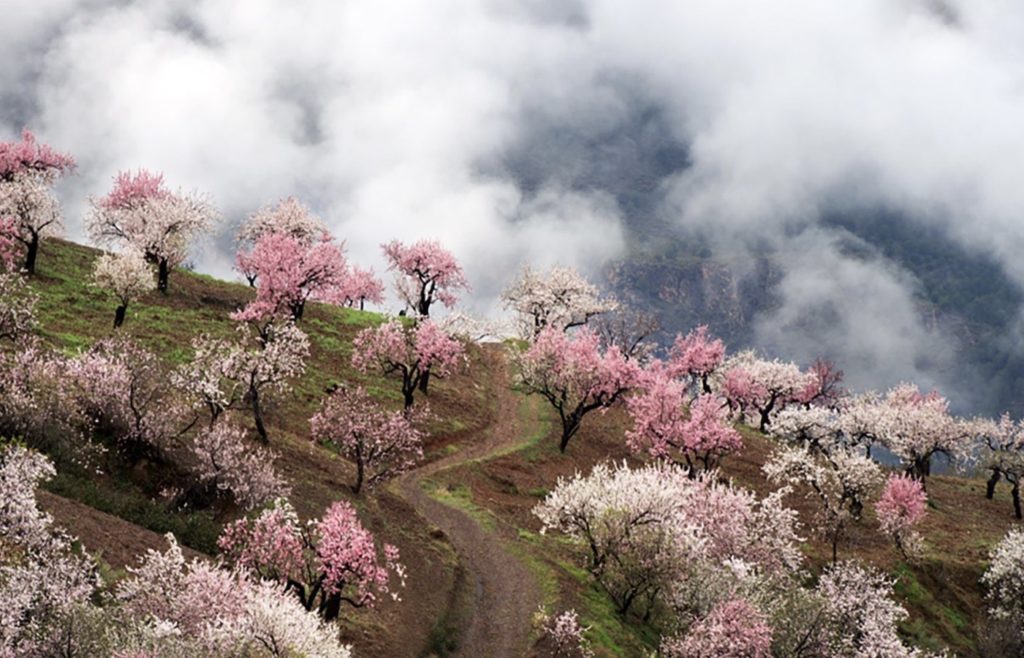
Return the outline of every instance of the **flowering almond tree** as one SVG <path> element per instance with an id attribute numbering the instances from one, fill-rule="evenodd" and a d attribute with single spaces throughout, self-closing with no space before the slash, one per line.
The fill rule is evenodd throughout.
<path id="1" fill-rule="evenodd" d="M 162 462 L 171 441 L 189 428 L 183 421 L 183 413 L 174 399 L 163 364 L 156 355 L 124 336 L 117 336 L 99 342 L 67 363 L 66 375 L 79 404 L 90 419 L 95 430 L 111 435 L 132 464 L 144 458 Z"/>
<path id="2" fill-rule="evenodd" d="M 352 265 L 345 275 L 342 284 L 325 297 L 324 301 L 346 307 L 363 310 L 366 302 L 377 304 L 382 304 L 384 300 L 384 287 L 382 282 L 377 278 L 372 270 Z"/>
<path id="3" fill-rule="evenodd" d="M 892 539 L 902 554 L 908 558 L 919 552 L 921 540 L 914 527 L 925 517 L 927 497 L 923 487 L 920 482 L 905 474 L 901 475 L 890 475 L 875 508 L 882 532 Z"/>
<path id="4" fill-rule="evenodd" d="M 984 442 L 986 450 L 981 457 L 981 464 L 992 473 L 987 483 L 986 497 L 991 500 L 994 496 L 996 487 L 1001 479 L 1005 479 L 1011 486 L 1011 497 L 1016 518 L 1023 519 L 1020 489 L 1024 477 L 1024 428 L 1019 422 L 1015 423 L 1006 413 L 997 421 L 990 419 L 977 419 L 972 421 L 973 433 Z"/>
<path id="5" fill-rule="evenodd" d="M 399 241 L 395 240 L 381 246 L 389 265 L 388 269 L 396 272 L 395 290 L 398 295 L 417 316 L 428 317 L 431 306 L 436 301 L 451 309 L 457 303 L 459 291 L 469 291 L 469 286 L 462 269 L 451 252 L 444 248 L 437 241 L 423 240 L 407 246 Z"/>
<path id="6" fill-rule="evenodd" d="M 115 656 L 188 655 L 249 656 L 265 655 L 286 656 L 315 656 L 319 658 L 351 658 L 350 648 L 338 642 L 336 630 L 300 605 L 293 597 L 271 583 L 251 581 L 241 570 L 227 570 L 199 560 L 186 561 L 173 535 L 168 534 L 169 548 L 166 552 L 148 551 L 140 566 L 128 568 L 129 576 L 117 585 L 116 598 L 119 605 L 135 623 L 127 625 L 132 629 L 142 623 L 164 628 L 147 645 L 160 647 L 157 652 L 119 652 Z M 167 654 L 163 652 L 168 641 L 160 637 L 187 637 L 180 653 Z"/>
<path id="7" fill-rule="evenodd" d="M 136 173 L 122 172 L 116 176 L 112 190 L 104 198 L 91 200 L 92 209 L 86 219 L 86 227 L 91 239 L 98 244 L 106 246 L 120 245 L 133 247 L 142 252 L 147 261 L 158 266 L 157 288 L 163 293 L 167 292 L 170 269 L 183 262 L 193 241 L 199 235 L 208 231 L 218 215 L 207 200 L 199 195 L 170 190 L 165 187 L 162 175 L 140 170 Z"/>
<path id="8" fill-rule="evenodd" d="M 786 485 L 808 487 L 807 497 L 818 504 L 817 522 L 822 535 L 831 544 L 833 564 L 837 561 L 838 547 L 851 523 L 859 523 L 866 500 L 880 487 L 883 476 L 880 467 L 869 458 L 850 450 L 838 446 L 829 453 L 814 453 L 805 447 L 782 449 L 762 467 L 769 481 Z"/>
<path id="9" fill-rule="evenodd" d="M 696 477 L 699 471 L 714 469 L 724 455 L 737 451 L 742 447 L 742 437 L 728 422 L 726 402 L 714 395 L 702 395 L 689 405 L 688 414 L 684 412 L 687 386 L 678 380 L 668 377 L 664 367 L 657 364 L 648 368 L 641 380 L 642 392 L 627 399 L 626 404 L 633 421 L 633 427 L 626 433 L 627 443 L 634 452 L 646 452 L 654 458 L 669 459 L 688 468 L 691 477 Z"/>
<path id="10" fill-rule="evenodd" d="M 555 266 L 546 272 L 534 270 L 528 265 L 523 267 L 517 278 L 502 293 L 503 306 L 513 311 L 519 316 L 522 333 L 525 338 L 534 339 L 548 326 L 560 331 L 586 324 L 590 319 L 600 314 L 615 310 L 618 306 L 616 300 L 601 298 L 598 289 L 578 273 L 575 269 Z"/>
<path id="11" fill-rule="evenodd" d="M 708 614 L 691 625 L 683 638 L 671 638 L 661 644 L 660 653 L 667 658 L 771 658 L 772 630 L 765 615 L 748 601 L 738 598 L 717 604 Z"/>
<path id="12" fill-rule="evenodd" d="M 16 230 L 11 235 L 25 247 L 24 269 L 30 274 L 34 274 L 40 240 L 49 235 L 59 235 L 63 229 L 63 221 L 58 203 L 52 189 L 58 178 L 74 169 L 75 163 L 71 156 L 56 151 L 47 145 L 38 143 L 31 131 L 25 130 L 20 142 L 0 142 L 0 218 L 12 219 Z"/>
<path id="13" fill-rule="evenodd" d="M 404 587 L 405 572 L 396 547 L 387 544 L 379 552 L 373 535 L 362 526 L 351 504 L 343 501 L 334 503 L 327 509 L 321 519 L 302 524 L 288 501 L 281 499 L 255 518 L 239 520 L 227 526 L 217 543 L 227 561 L 262 578 L 281 583 L 286 591 L 294 594 L 306 610 L 317 609 L 325 620 L 337 619 L 343 602 L 355 607 L 373 606 L 380 595 L 390 593 L 390 577 L 393 572 Z"/>
<path id="14" fill-rule="evenodd" d="M 306 242 L 284 233 L 266 233 L 259 238 L 250 252 L 240 251 L 237 255 L 237 268 L 253 281 L 258 281 L 256 299 L 232 317 L 241 321 L 257 320 L 261 318 L 289 316 L 296 321 L 301 319 L 306 302 L 311 299 L 329 300 L 342 294 L 340 290 L 346 281 L 348 267 L 342 247 L 325 234 L 320 240 Z"/>
<path id="15" fill-rule="evenodd" d="M 116 254 L 103 254 L 96 261 L 93 276 L 94 285 L 111 293 L 117 298 L 119 304 L 115 312 L 114 328 L 119 328 L 123 324 L 130 302 L 144 295 L 156 287 L 151 267 L 146 262 L 142 252 L 132 249 Z"/>
<path id="16" fill-rule="evenodd" d="M 696 389 L 705 394 L 711 394 L 710 378 L 723 363 L 725 351 L 724 343 L 719 339 L 709 337 L 707 325 L 702 325 L 690 331 L 686 336 L 677 335 L 670 352 L 669 368 L 674 377 L 685 377 Z"/>
<path id="17" fill-rule="evenodd" d="M 795 364 L 776 360 L 770 361 L 758 358 L 753 352 L 744 352 L 735 356 L 722 366 L 724 378 L 721 394 L 729 401 L 729 405 L 745 416 L 752 417 L 762 432 L 766 431 L 775 413 L 781 410 L 787 405 L 798 400 L 799 394 L 806 390 L 811 381 L 811 377 L 802 372 Z"/>
<path id="18" fill-rule="evenodd" d="M 0 272 L 0 340 L 7 340 L 11 342 L 17 342 L 31 334 L 36 325 L 35 306 L 38 300 L 38 296 L 29 287 L 21 276 L 10 272 Z"/>
<path id="19" fill-rule="evenodd" d="M 0 218 L 0 271 L 8 272 L 16 270 L 16 263 L 20 249 L 18 236 L 18 226 L 14 220 L 9 218 L 5 219 Z"/>
<path id="20" fill-rule="evenodd" d="M 835 656 L 841 658 L 856 658 L 870 656 L 885 656 L 895 658 L 924 658 L 929 655 L 905 646 L 900 638 L 898 624 L 908 616 L 906 610 L 892 599 L 892 582 L 875 569 L 852 562 L 842 562 L 827 567 L 819 580 L 816 592 L 822 602 L 820 630 L 812 640 L 819 652 L 813 655 Z"/>
<path id="21" fill-rule="evenodd" d="M 931 470 L 931 458 L 937 454 L 944 454 L 953 459 L 967 457 L 974 445 L 974 426 L 970 423 L 953 417 L 949 412 L 947 400 L 935 391 L 927 394 L 921 393 L 917 387 L 909 384 L 902 384 L 888 391 L 883 401 L 890 413 L 879 417 L 885 423 L 874 431 L 882 444 L 900 460 L 907 473 L 924 483 Z"/>
<path id="22" fill-rule="evenodd" d="M 37 486 L 55 474 L 52 463 L 43 456 L 22 447 L 5 447 L 0 454 L 0 602 L 0 656 L 33 656 L 58 655 L 52 641 L 61 617 L 74 606 L 86 604 L 99 584 L 92 561 L 73 549 L 74 540 L 54 525 L 52 517 L 39 509 L 35 493 Z"/>
<path id="23" fill-rule="evenodd" d="M 423 457 L 421 434 L 407 414 L 400 411 L 387 411 L 371 398 L 362 387 L 351 389 L 342 387 L 336 390 L 323 400 L 320 411 L 310 419 L 312 434 L 315 441 L 336 447 L 344 457 L 355 463 L 357 474 L 352 489 L 355 494 L 359 493 L 364 483 L 372 487 L 407 470 Z"/>
<path id="24" fill-rule="evenodd" d="M 989 566 L 982 576 L 981 581 L 987 590 L 986 597 L 989 603 L 989 614 L 996 620 L 1005 624 L 1011 629 L 1018 643 L 1024 642 L 1024 531 L 1018 528 L 1010 530 L 994 548 L 989 557 Z"/>
<path id="25" fill-rule="evenodd" d="M 198 433 L 190 446 L 191 460 L 190 468 L 199 488 L 196 494 L 201 497 L 213 495 L 230 495 L 243 509 L 253 509 L 290 493 L 287 485 L 273 467 L 274 454 L 263 448 L 254 448 L 245 441 L 245 432 L 239 428 L 223 422 Z"/>
<path id="26" fill-rule="evenodd" d="M 323 239 L 329 232 L 327 225 L 304 205 L 294 197 L 288 197 L 273 205 L 264 206 L 250 216 L 240 228 L 237 235 L 238 244 L 243 250 L 254 245 L 264 236 L 270 234 L 286 235 L 304 244 L 308 245 Z M 257 274 L 242 271 L 251 285 L 255 286 Z"/>
<path id="27" fill-rule="evenodd" d="M 377 370 L 386 376 L 397 373 L 403 379 L 401 388 L 406 410 L 410 409 L 414 403 L 414 394 L 417 388 L 425 392 L 422 384 L 428 371 L 439 377 L 446 377 L 454 373 L 455 369 L 465 361 L 465 349 L 461 342 L 449 336 L 434 322 L 427 320 L 421 321 L 413 328 L 406 328 L 396 319 L 377 326 L 365 329 L 358 334 L 353 341 L 352 366 L 364 373 Z"/>
<path id="28" fill-rule="evenodd" d="M 560 329 L 549 327 L 540 332 L 535 341 L 519 358 L 520 381 L 528 393 L 539 394 L 547 400 L 559 414 L 562 426 L 562 433 L 559 446 L 563 453 L 569 442 L 579 429 L 584 417 L 592 411 L 609 408 L 636 384 L 640 368 L 632 361 L 626 359 L 617 347 L 613 346 L 601 353 L 599 336 L 585 328 L 570 336 Z"/>
<path id="29" fill-rule="evenodd" d="M 264 420 L 264 407 L 268 397 L 284 393 L 290 389 L 290 380 L 301 375 L 305 369 L 305 362 L 309 355 L 309 341 L 305 334 L 291 323 L 272 325 L 256 348 L 246 347 L 244 341 L 248 332 L 245 327 L 239 327 L 240 340 L 224 356 L 225 360 L 219 370 L 228 374 L 228 379 L 239 384 L 243 399 L 252 411 L 256 430 L 261 440 L 266 444 L 269 440 Z"/>

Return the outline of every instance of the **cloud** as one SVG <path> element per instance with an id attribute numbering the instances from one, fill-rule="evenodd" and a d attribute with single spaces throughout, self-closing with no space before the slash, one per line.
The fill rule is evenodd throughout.
<path id="1" fill-rule="evenodd" d="M 114 171 L 142 166 L 163 170 L 172 183 L 207 191 L 232 221 L 286 194 L 298 194 L 327 218 L 357 261 L 380 266 L 379 244 L 392 238 L 441 238 L 466 263 L 480 309 L 491 307 L 502 280 L 523 260 L 570 263 L 594 274 L 646 225 L 673 225 L 734 251 L 737 244 L 778 253 L 786 271 L 779 291 L 780 307 L 755 321 L 759 342 L 801 359 L 816 341 L 878 376 L 941 380 L 949 364 L 929 357 L 954 343 L 919 316 L 913 276 L 876 253 L 866 259 L 836 246 L 846 237 L 822 220 L 834 206 L 892 208 L 898 216 L 941 230 L 965 249 L 988 255 L 1024 286 L 1024 184 L 1024 6 L 1009 0 L 867 0 L 858 3 L 634 0 L 435 0 L 431 2 L 302 0 L 293 2 L 209 0 L 14 0 L 0 31 L 0 128 L 11 134 L 28 122 L 49 141 L 76 154 L 81 174 L 63 188 L 71 230 L 79 235 L 85 197 L 104 192 Z M 228 275 L 230 236 L 225 235 L 201 256 L 201 268 Z"/>

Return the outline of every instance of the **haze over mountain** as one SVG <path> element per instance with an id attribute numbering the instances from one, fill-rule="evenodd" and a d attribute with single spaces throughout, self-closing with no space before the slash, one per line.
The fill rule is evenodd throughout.
<path id="1" fill-rule="evenodd" d="M 614 2 L 610 0 L 294 2 L 39 0 L 0 0 L 0 138 L 12 138 L 24 125 L 80 161 L 79 175 L 62 187 L 71 238 L 81 238 L 86 197 L 104 192 L 117 169 L 143 167 L 164 170 L 171 184 L 207 191 L 233 224 L 258 206 L 294 193 L 318 209 L 360 262 L 380 264 L 379 243 L 394 238 L 439 237 L 464 261 L 480 310 L 493 309 L 501 281 L 522 261 L 572 264 L 606 279 L 622 297 L 659 310 L 670 332 L 706 321 L 734 347 L 749 344 L 804 363 L 821 354 L 839 362 L 853 387 L 883 387 L 903 379 L 941 388 L 965 411 L 1019 410 L 1024 374 L 1021 321 L 1024 231 L 1024 5 L 1008 1 L 870 0 L 856 4 L 802 0 L 781 5 L 722 0 Z M 199 270 L 229 274 L 232 229 L 195 256 Z"/>

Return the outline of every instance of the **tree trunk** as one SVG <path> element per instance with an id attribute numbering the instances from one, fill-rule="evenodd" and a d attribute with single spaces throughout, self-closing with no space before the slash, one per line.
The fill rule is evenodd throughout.
<path id="1" fill-rule="evenodd" d="M 252 410 L 254 415 L 254 419 L 257 432 L 261 440 L 265 444 L 269 444 L 269 439 L 268 434 L 264 424 L 261 405 L 258 391 L 250 391 L 250 401 Z"/>
<path id="2" fill-rule="evenodd" d="M 987 482 L 986 493 L 986 499 L 992 500 L 994 496 L 995 489 L 998 482 L 1000 480 L 1001 474 L 999 470 L 993 470 L 992 475 Z"/>
<path id="3" fill-rule="evenodd" d="M 430 370 L 429 366 L 424 369 L 421 375 L 418 387 L 421 392 L 425 394 L 427 393 L 430 376 Z"/>
<path id="4" fill-rule="evenodd" d="M 1014 483 L 1011 493 L 1013 502 L 1016 519 L 1020 520 L 1024 519 L 1022 513 L 1019 483 Z"/>
<path id="5" fill-rule="evenodd" d="M 163 294 L 167 294 L 168 289 L 169 269 L 169 264 L 167 258 L 160 258 L 158 262 L 158 276 L 157 289 Z"/>
<path id="6" fill-rule="evenodd" d="M 341 599 L 340 594 L 335 593 L 325 598 L 320 607 L 321 615 L 325 621 L 330 622 L 336 620 L 340 613 Z"/>
<path id="7" fill-rule="evenodd" d="M 353 488 L 353 493 L 357 495 L 359 494 L 364 480 L 364 475 L 365 467 L 363 459 L 356 459 L 357 472 L 357 476 L 355 484 Z"/>
<path id="8" fill-rule="evenodd" d="M 27 248 L 24 268 L 29 275 L 35 274 L 35 269 L 39 245 L 39 238 L 38 234 L 33 234 L 30 240 L 27 244 Z"/>
<path id="9" fill-rule="evenodd" d="M 563 431 L 559 446 L 560 452 L 565 453 L 568 444 L 579 428 L 582 420 L 572 415 L 563 420 Z"/>
<path id="10" fill-rule="evenodd" d="M 115 311 L 114 328 L 118 328 L 122 326 L 125 319 L 127 305 L 119 305 Z"/>
<path id="11" fill-rule="evenodd" d="M 413 406 L 414 402 L 414 391 L 416 390 L 416 386 L 411 382 L 405 382 L 403 385 L 404 407 L 407 410 Z"/>
<path id="12" fill-rule="evenodd" d="M 304 301 L 299 301 L 292 305 L 291 309 L 294 322 L 297 322 L 302 319 L 304 310 Z"/>

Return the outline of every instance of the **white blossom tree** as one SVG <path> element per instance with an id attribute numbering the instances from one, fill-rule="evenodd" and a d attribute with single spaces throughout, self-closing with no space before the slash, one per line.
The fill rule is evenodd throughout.
<path id="1" fill-rule="evenodd" d="M 93 276 L 94 285 L 111 293 L 117 298 L 119 304 L 115 312 L 114 328 L 118 328 L 123 324 L 129 304 L 156 287 L 152 269 L 147 263 L 142 253 L 132 248 L 123 252 L 115 254 L 105 253 L 98 258 L 95 265 Z"/>

